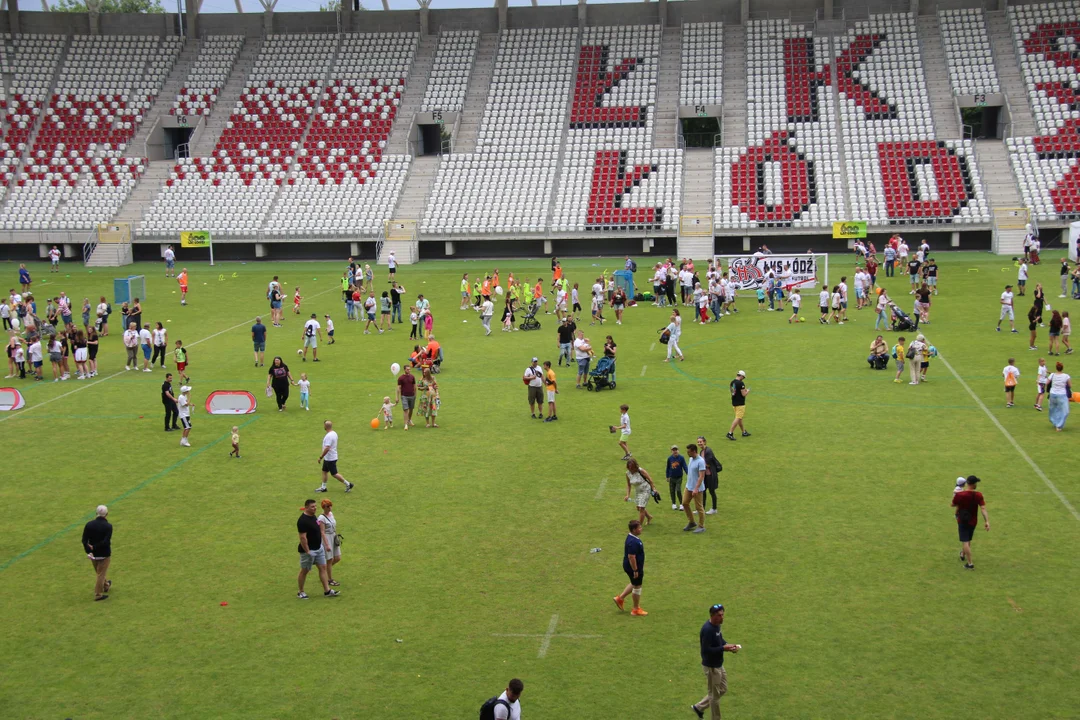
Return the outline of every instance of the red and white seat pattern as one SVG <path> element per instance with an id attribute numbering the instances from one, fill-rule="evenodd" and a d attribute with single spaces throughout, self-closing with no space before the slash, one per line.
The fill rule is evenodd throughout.
<path id="1" fill-rule="evenodd" d="M 4 105 L 3 137 L 0 147 L 0 186 L 6 188 L 14 177 L 21 159 L 28 148 L 28 142 L 38 118 L 46 106 L 52 81 L 67 42 L 66 36 L 16 34 L 9 40 L 5 39 L 6 54 L 10 62 L 11 84 Z M 41 220 L 27 217 L 25 222 L 31 224 Z"/>
<path id="2" fill-rule="evenodd" d="M 684 23 L 682 30 L 682 44 L 680 82 L 680 105 L 715 105 L 722 104 L 723 94 L 722 90 L 724 61 L 723 52 L 723 34 L 724 30 L 722 22 L 703 22 L 701 23 Z"/>
<path id="3" fill-rule="evenodd" d="M 419 40 L 416 33 L 391 34 L 345 34 L 334 71 L 323 95 L 304 143 L 297 156 L 298 167 L 289 173 L 288 181 L 267 222 L 268 233 L 293 236 L 330 236 L 377 232 L 392 215 L 412 158 L 384 154 Z"/>
<path id="4" fill-rule="evenodd" d="M 76 36 L 73 40 L 42 123 L 8 203 L 0 215 L 0 228 L 23 229 L 27 215 L 51 229 L 88 228 L 107 219 L 129 195 L 143 163 L 133 158 L 129 163 L 117 162 L 142 121 L 143 113 L 152 105 L 182 45 L 181 39 L 144 36 Z M 52 217 L 60 203 L 71 200 L 80 203 Z M 75 196 L 73 188 L 86 186 Z"/>
<path id="5" fill-rule="evenodd" d="M 980 8 L 939 10 L 939 18 L 942 41 L 949 70 L 950 82 L 954 95 L 969 95 L 1001 92 L 1001 85 L 994 62 L 992 48 L 987 31 L 984 11 Z"/>
<path id="6" fill-rule="evenodd" d="M 432 69 L 423 101 L 421 105 L 421 112 L 442 111 L 460 112 L 464 105 L 469 80 L 476 55 L 480 37 L 479 31 L 448 31 L 440 33 Z"/>
<path id="7" fill-rule="evenodd" d="M 161 236 L 195 228 L 225 235 L 250 236 L 260 230 L 279 187 L 286 179 L 301 146 L 304 131 L 319 104 L 325 77 L 339 39 L 335 34 L 274 35 L 266 39 L 242 93 L 210 157 L 180 160 L 143 221 L 142 229 L 145 234 Z"/>
<path id="8" fill-rule="evenodd" d="M 972 141 L 940 140 L 935 136 L 914 17 L 909 14 L 887 14 L 860 21 L 839 39 L 837 63 L 842 134 L 849 180 L 852 219 L 868 221 L 871 225 L 956 223 L 963 224 L 990 222 L 989 210 L 975 162 Z"/>
<path id="9" fill-rule="evenodd" d="M 206 37 L 202 42 L 198 56 L 173 103 L 171 114 L 185 116 L 210 114 L 243 46 L 245 38 L 241 35 L 212 35 Z"/>
<path id="10" fill-rule="evenodd" d="M 1080 39 L 1080 4 L 1072 2 L 1008 7 L 1015 46 L 1039 136 L 1009 138 L 1006 142 L 1024 202 L 1043 221 L 1080 218 L 1080 100 L 1078 66 Z"/>
<path id="11" fill-rule="evenodd" d="M 528 232 L 540 232 L 545 226 L 573 79 L 577 47 L 577 29 L 566 28 L 508 30 L 501 35 L 489 93 L 474 152 L 454 154 L 442 160 L 421 225 L 421 232 L 442 234 Z"/>
<path id="12" fill-rule="evenodd" d="M 785 20 L 751 21 L 747 27 L 746 51 L 748 147 L 716 149 L 715 220 L 719 227 L 746 229 L 760 227 L 822 227 L 843 219 L 844 209 L 836 116 L 836 96 L 830 81 L 829 65 L 832 59 L 828 38 L 815 38 L 810 30 Z"/>
<path id="13" fill-rule="evenodd" d="M 661 38 L 660 26 L 587 27 L 580 52 L 563 165 L 551 228 L 557 231 L 600 231 L 653 228 L 676 229 L 681 205 L 682 151 L 673 149 L 653 150 L 652 143 Z"/>

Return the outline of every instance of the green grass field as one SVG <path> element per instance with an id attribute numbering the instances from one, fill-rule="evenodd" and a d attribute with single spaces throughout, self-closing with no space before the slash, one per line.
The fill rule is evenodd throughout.
<path id="1" fill-rule="evenodd" d="M 726 605 L 725 636 L 745 649 L 728 660 L 727 718 L 1067 718 L 1080 713 L 1080 518 L 1055 494 L 945 365 L 946 360 L 1072 506 L 1080 504 L 1079 416 L 1060 435 L 1033 406 L 1036 357 L 1046 352 L 1028 352 L 1025 334 L 994 333 L 999 293 L 1016 271 L 1002 258 L 968 252 L 941 256 L 941 291 L 924 332 L 940 352 L 925 385 L 912 388 L 866 366 L 874 316 L 865 309 L 843 327 L 816 324 L 816 296 L 806 293 L 805 324 L 795 326 L 741 298 L 741 313 L 712 326 L 685 325 L 682 364 L 665 364 L 656 333 L 667 313 L 647 304 L 627 311 L 623 327 L 585 328 L 598 349 L 607 330 L 619 344 L 618 389 L 595 394 L 574 389 L 571 373 L 560 368 L 559 422 L 530 420 L 521 375 L 530 358 L 557 359 L 553 317 L 544 315 L 542 331 L 483 336 L 476 314 L 457 310 L 459 275 L 491 269 L 549 278 L 548 261 L 434 262 L 404 268 L 398 275 L 408 291 L 430 297 L 445 355 L 439 430 L 373 431 L 368 424 L 395 385 L 388 366 L 411 350 L 407 324 L 386 335 L 363 336 L 337 300 L 341 263 L 189 264 L 193 290 L 184 309 L 156 264 L 128 270 L 148 276 L 144 321 L 160 321 L 189 347 L 196 409 L 213 389 L 248 389 L 260 399 L 258 413 L 240 419 L 243 459 L 228 458 L 231 418 L 195 413 L 190 450 L 161 430 L 160 373 L 125 373 L 119 331 L 102 341 L 99 378 L 84 382 L 5 381 L 25 391 L 27 408 L 0 416 L 5 461 L 0 496 L 7 518 L 0 540 L 0 716 L 7 718 L 469 718 L 514 675 L 524 679 L 523 712 L 527 718 L 694 718 L 687 706 L 705 694 L 696 634 L 714 601 Z M 686 518 L 664 502 L 643 535 L 646 549 L 645 619 L 618 612 L 610 598 L 625 585 L 620 553 L 629 518 L 621 453 L 608 429 L 625 401 L 634 420 L 631 449 L 662 486 L 667 447 L 705 434 L 723 462 L 719 511 L 703 536 L 680 532 Z M 340 599 L 296 600 L 296 517 L 317 484 L 322 420 L 331 418 L 341 435 L 341 471 L 359 487 L 348 496 L 336 482 L 329 493 L 344 538 Z M 298 363 L 301 320 L 288 312 L 284 329 L 271 329 L 267 349 L 312 379 L 312 411 L 302 412 L 296 392 L 284 414 L 263 393 L 266 370 L 252 367 L 249 320 L 266 312 L 265 285 L 273 274 L 305 293 L 304 314 L 332 312 L 338 339 L 318 365 Z M 975 536 L 976 572 L 962 571 L 949 501 L 955 477 L 973 473 L 982 477 L 993 529 Z M 115 527 L 111 599 L 94 604 L 92 570 L 79 545 L 81 526 L 103 502 Z M 67 265 L 58 277 L 35 263 L 36 295 L 111 296 L 112 272 Z M 747 438 L 724 440 L 731 413 L 727 384 L 739 368 L 748 372 Z M 1080 309 L 1080 303 L 1058 299 L 1057 253 L 1049 253 L 1030 281 L 1044 281 L 1052 305 Z M 1014 409 L 1005 410 L 1000 370 L 1011 355 L 1024 373 Z M 584 286 L 617 259 L 567 261 L 567 275 Z M 832 256 L 831 281 L 851 272 L 852 259 Z M 909 311 L 904 277 L 883 282 Z M 1080 378 L 1080 361 L 1062 355 L 1067 371 Z"/>

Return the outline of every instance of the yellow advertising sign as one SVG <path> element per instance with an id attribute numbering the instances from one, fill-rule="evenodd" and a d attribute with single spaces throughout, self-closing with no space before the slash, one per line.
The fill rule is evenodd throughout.
<path id="1" fill-rule="evenodd" d="M 867 235 L 867 225 L 866 221 L 849 221 L 845 222 L 833 222 L 833 239 L 844 239 L 865 238 Z"/>
<path id="2" fill-rule="evenodd" d="M 182 231 L 180 234 L 180 244 L 182 248 L 205 248 L 212 246 L 211 235 L 210 231 Z"/>

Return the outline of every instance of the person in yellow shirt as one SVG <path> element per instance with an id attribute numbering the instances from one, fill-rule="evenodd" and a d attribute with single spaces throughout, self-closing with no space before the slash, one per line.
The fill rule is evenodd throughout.
<path id="1" fill-rule="evenodd" d="M 469 292 L 470 288 L 467 272 L 462 277 L 460 289 L 461 295 L 461 304 L 458 310 L 463 310 L 468 309 L 470 296 Z"/>
<path id="2" fill-rule="evenodd" d="M 895 358 L 897 371 L 894 379 L 894 383 L 902 383 L 900 377 L 904 370 L 906 359 L 905 355 L 906 351 L 905 342 L 905 338 L 901 336 L 897 338 L 897 343 L 893 349 L 893 357 Z"/>
<path id="3" fill-rule="evenodd" d="M 230 453 L 230 458 L 234 456 L 239 459 L 241 456 L 239 450 L 239 445 L 240 439 L 237 426 L 232 426 L 231 437 L 232 450 Z"/>
<path id="4" fill-rule="evenodd" d="M 555 396 L 558 394 L 556 377 L 549 360 L 543 363 L 544 371 L 544 381 L 547 397 L 548 411 L 550 415 L 543 421 L 548 422 L 557 420 Z"/>

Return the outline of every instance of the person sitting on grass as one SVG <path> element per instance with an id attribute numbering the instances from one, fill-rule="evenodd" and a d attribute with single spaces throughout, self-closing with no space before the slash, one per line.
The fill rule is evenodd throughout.
<path id="1" fill-rule="evenodd" d="M 867 360 L 871 368 L 877 370 L 882 370 L 886 369 L 889 358 L 888 349 L 882 335 L 878 335 L 870 344 L 870 354 Z"/>

